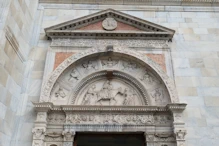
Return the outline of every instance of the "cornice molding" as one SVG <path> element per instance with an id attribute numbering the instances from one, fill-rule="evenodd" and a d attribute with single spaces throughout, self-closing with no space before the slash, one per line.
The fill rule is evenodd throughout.
<path id="1" fill-rule="evenodd" d="M 159 40 L 171 40 L 175 32 L 174 30 L 167 28 L 151 22 L 129 15 L 126 14 L 112 9 L 107 9 L 102 11 L 76 19 L 59 24 L 45 29 L 46 34 L 48 37 L 53 39 L 62 37 L 63 38 L 85 39 L 134 39 Z M 128 30 L 122 31 L 106 31 L 102 30 L 100 31 L 94 30 L 96 31 L 90 30 L 78 30 L 78 29 L 91 24 L 102 21 L 109 17 L 110 17 L 114 19 L 119 22 L 138 28 L 141 31 L 132 31 Z"/>
<path id="2" fill-rule="evenodd" d="M 53 103 L 49 102 L 42 102 L 38 103 L 33 103 L 34 107 L 35 105 L 35 110 L 38 112 L 42 112 L 42 111 L 46 112 L 51 111 L 57 111 L 55 112 L 62 111 L 67 112 L 78 111 L 85 112 L 83 111 L 92 112 L 99 111 L 103 111 L 110 112 L 108 111 L 115 112 L 166 112 L 170 110 L 172 110 L 172 108 L 177 109 L 182 111 L 185 109 L 186 105 L 185 103 L 176 103 L 168 104 L 165 106 L 93 106 L 75 105 L 54 105 Z"/>
<path id="3" fill-rule="evenodd" d="M 97 0 L 99 1 L 93 0 L 79 0 L 81 1 L 75 0 L 39 0 L 39 3 L 45 3 L 62 4 L 90 4 L 107 5 L 105 4 L 112 5 L 141 5 L 158 6 L 163 6 L 161 5 L 168 6 L 219 6 L 219 1 L 217 0 L 197 0 L 170 0 L 172 1 L 158 0 L 155 1 L 151 0 L 119 0 L 113 1 Z"/>

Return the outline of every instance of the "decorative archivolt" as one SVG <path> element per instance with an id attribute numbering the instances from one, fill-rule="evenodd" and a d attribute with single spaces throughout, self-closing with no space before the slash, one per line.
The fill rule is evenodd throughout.
<path id="1" fill-rule="evenodd" d="M 65 89 L 59 88 L 57 82 L 61 83 L 62 81 L 60 78 L 64 73 L 69 71 L 68 81 L 72 82 L 71 86 L 72 85 L 76 85 L 76 82 L 90 77 L 89 72 L 94 73 L 106 70 L 110 71 L 114 69 L 117 70 L 128 73 L 130 75 L 135 79 L 140 82 L 146 86 L 145 81 L 150 82 L 152 80 L 151 76 L 155 76 L 162 82 L 170 97 L 171 103 L 175 103 L 179 102 L 176 91 L 175 86 L 171 78 L 169 78 L 163 70 L 153 61 L 143 54 L 141 54 L 133 50 L 120 47 L 115 47 L 110 49 L 104 48 L 99 48 L 87 50 L 73 55 L 67 59 L 62 63 L 54 70 L 50 76 L 44 83 L 42 87 L 41 97 L 40 98 L 40 102 L 46 102 L 51 101 L 51 95 L 55 87 L 57 91 L 55 94 L 56 97 L 62 98 L 67 96 Z M 138 72 L 138 68 L 137 64 L 133 63 L 126 59 L 126 61 L 112 58 L 109 54 L 114 54 L 118 56 L 127 56 L 125 57 L 139 63 L 147 69 L 145 70 L 144 68 L 141 76 L 137 77 L 133 72 L 130 74 L 131 70 L 134 70 Z M 77 62 L 83 63 L 79 65 L 88 73 L 87 75 L 85 72 L 84 76 L 81 76 L 81 73 L 78 68 L 72 69 L 72 66 L 76 66 Z M 109 57 L 104 59 L 98 60 L 88 60 L 90 59 L 85 60 L 85 58 L 90 58 L 99 56 L 104 55 Z M 154 98 L 161 96 L 161 93 L 158 88 L 157 90 L 154 90 Z M 95 92 L 102 92 L 102 88 Z M 153 74 L 149 73 L 153 71 Z M 73 88 L 67 90 L 72 90 Z M 124 94 L 124 90 L 123 93 L 118 94 Z M 134 93 L 137 94 L 139 93 Z"/>

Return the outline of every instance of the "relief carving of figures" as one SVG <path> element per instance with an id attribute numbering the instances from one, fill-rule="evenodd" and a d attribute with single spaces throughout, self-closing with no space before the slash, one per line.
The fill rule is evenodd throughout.
<path id="1" fill-rule="evenodd" d="M 64 99 L 67 95 L 66 96 L 66 91 L 61 87 L 60 87 L 58 83 L 57 83 L 55 87 L 54 88 L 54 92 L 53 90 L 54 95 L 54 99 L 57 99 L 55 100 L 60 99 Z"/>
<path id="2" fill-rule="evenodd" d="M 79 80 L 79 74 L 76 69 L 73 69 L 70 74 L 70 78 L 68 80 L 71 82 L 75 82 Z"/>
<path id="3" fill-rule="evenodd" d="M 58 98 L 65 98 L 66 96 L 66 94 L 62 88 L 59 88 L 57 92 L 55 92 L 55 97 Z"/>
<path id="4" fill-rule="evenodd" d="M 109 114 L 102 114 L 98 115 L 82 114 L 84 115 L 76 114 L 68 114 L 67 117 L 67 123 L 80 124 L 121 124 L 138 125 L 153 124 L 154 122 L 154 117 L 151 115 L 127 115 Z"/>
<path id="5" fill-rule="evenodd" d="M 133 61 L 124 61 L 122 65 L 123 65 L 123 69 L 122 67 L 123 70 L 136 71 L 136 69 L 139 69 L 138 65 Z"/>
<path id="6" fill-rule="evenodd" d="M 135 100 L 133 99 L 135 99 L 137 95 L 135 94 L 133 90 L 126 88 L 125 89 L 125 90 L 123 94 L 125 98 L 123 102 L 123 105 L 135 105 Z"/>
<path id="7" fill-rule="evenodd" d="M 85 69 L 90 71 L 91 70 L 96 70 L 97 69 L 97 65 L 93 63 L 95 62 L 89 60 L 82 64 L 82 67 L 85 68 Z"/>
<path id="8" fill-rule="evenodd" d="M 44 139 L 45 135 L 46 128 L 44 127 L 35 127 L 35 129 L 34 127 L 32 131 L 33 135 L 33 139 L 42 139 L 40 140 Z"/>
<path id="9" fill-rule="evenodd" d="M 95 84 L 88 88 L 88 89 L 85 95 L 84 96 L 82 103 L 84 105 L 135 105 L 135 99 L 139 98 L 137 96 L 137 95 L 133 89 L 128 89 L 130 88 L 124 87 L 124 90 L 122 86 L 121 86 L 117 88 L 112 84 L 112 81 L 108 80 L 104 82 L 104 83 L 99 91 L 97 91 L 96 86 Z"/>
<path id="10" fill-rule="evenodd" d="M 94 84 L 93 86 L 88 89 L 87 93 L 86 93 L 82 102 L 83 105 L 93 105 L 96 103 L 92 101 L 96 101 L 97 99 L 97 92 L 95 91 L 96 87 Z"/>
<path id="11" fill-rule="evenodd" d="M 47 119 L 48 123 L 64 123 L 65 121 L 65 117 L 64 113 L 51 113 L 49 114 Z"/>
<path id="12" fill-rule="evenodd" d="M 154 80 L 152 76 L 151 76 L 147 70 L 146 69 L 143 75 L 140 79 L 142 81 L 146 83 L 146 84 L 150 84 L 154 82 Z"/>
<path id="13" fill-rule="evenodd" d="M 110 104 L 112 101 L 113 99 L 116 103 L 116 101 L 114 97 L 118 94 L 121 93 L 122 88 L 121 87 L 117 89 L 113 89 L 113 85 L 112 85 L 111 81 L 107 80 L 104 84 L 102 88 L 98 93 L 98 98 L 96 102 L 101 104 L 101 101 L 108 100 L 109 100 Z"/>
<path id="14" fill-rule="evenodd" d="M 152 97 L 154 98 L 155 102 L 162 103 L 160 102 L 164 102 L 164 98 L 163 91 L 162 89 L 155 89 L 151 94 Z"/>
<path id="15" fill-rule="evenodd" d="M 101 62 L 104 67 L 105 67 L 105 66 L 110 68 L 118 64 L 118 61 L 114 60 L 113 61 L 111 57 L 110 57 L 106 60 L 102 60 Z"/>

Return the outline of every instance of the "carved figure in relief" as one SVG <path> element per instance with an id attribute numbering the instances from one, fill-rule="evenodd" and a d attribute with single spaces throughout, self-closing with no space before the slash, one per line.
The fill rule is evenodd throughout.
<path id="1" fill-rule="evenodd" d="M 113 89 L 113 86 L 109 80 L 107 80 L 104 84 L 102 88 L 99 92 L 98 94 L 98 98 L 96 102 L 101 102 L 103 100 L 109 100 L 111 102 L 113 99 L 116 103 L 115 96 L 120 93 L 121 94 L 122 94 L 121 92 L 122 88 L 121 87 L 117 89 Z"/>
<path id="2" fill-rule="evenodd" d="M 83 99 L 81 103 L 83 105 L 126 105 L 128 106 L 137 104 L 135 102 L 138 97 L 138 95 L 134 92 L 136 91 L 127 87 L 123 88 L 122 86 L 119 86 L 119 88 L 115 88 L 111 81 L 110 80 L 106 80 L 99 91 L 96 90 L 96 84 L 95 84 L 88 88 L 88 89 L 84 95 Z M 117 85 L 118 87 L 118 84 L 114 84 Z"/>
<path id="3" fill-rule="evenodd" d="M 93 101 L 96 101 L 97 99 L 97 92 L 95 90 L 96 86 L 94 85 L 91 87 L 90 87 L 85 95 L 82 103 L 84 105 L 86 105 L 95 104 L 91 102 Z"/>
<path id="4" fill-rule="evenodd" d="M 162 90 L 158 89 L 157 90 L 156 88 L 154 93 L 152 93 L 152 97 L 154 98 L 156 102 L 162 102 L 163 100 L 163 94 Z"/>
<path id="5" fill-rule="evenodd" d="M 79 73 L 74 69 L 73 69 L 70 74 L 69 82 L 70 81 L 75 81 L 79 80 Z"/>
<path id="6" fill-rule="evenodd" d="M 89 61 L 86 62 L 81 65 L 87 70 L 97 69 L 97 67 L 93 62 L 89 60 Z"/>
<path id="7" fill-rule="evenodd" d="M 134 101 L 136 94 L 133 92 L 134 91 L 127 88 L 125 88 L 125 90 L 123 94 L 125 98 L 123 102 L 123 105 L 135 105 L 135 99 Z"/>
<path id="8" fill-rule="evenodd" d="M 62 97 L 60 98 L 65 98 L 66 96 L 66 94 L 62 88 L 59 88 L 57 92 L 55 92 L 55 97 L 57 98 Z"/>
<path id="9" fill-rule="evenodd" d="M 149 74 L 147 70 L 145 70 L 145 72 L 141 78 L 139 79 L 147 83 L 148 84 L 152 83 L 154 80 L 152 76 L 150 75 Z"/>
<path id="10" fill-rule="evenodd" d="M 118 61 L 112 60 L 111 56 L 110 58 L 109 56 L 108 60 L 103 60 L 102 63 L 103 66 L 112 67 L 116 65 L 117 63 L 118 65 Z"/>
<path id="11" fill-rule="evenodd" d="M 127 61 L 123 62 L 123 70 L 127 69 L 128 70 L 133 70 L 138 69 L 138 67 L 136 63 L 131 61 L 125 62 Z"/>

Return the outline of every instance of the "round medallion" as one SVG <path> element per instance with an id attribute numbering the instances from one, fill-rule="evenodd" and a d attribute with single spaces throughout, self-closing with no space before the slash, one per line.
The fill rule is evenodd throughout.
<path id="1" fill-rule="evenodd" d="M 117 25 L 117 21 L 113 18 L 106 18 L 102 23 L 103 28 L 106 30 L 110 31 L 116 29 Z"/>

